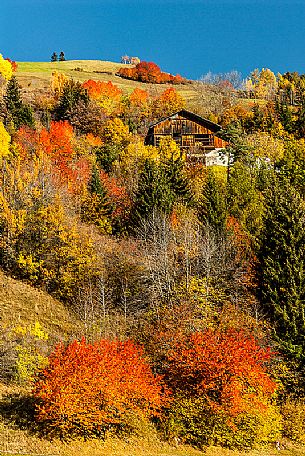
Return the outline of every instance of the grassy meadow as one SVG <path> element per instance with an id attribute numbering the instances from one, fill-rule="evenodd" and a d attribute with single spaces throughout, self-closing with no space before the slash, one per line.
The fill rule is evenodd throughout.
<path id="1" fill-rule="evenodd" d="M 62 62 L 17 62 L 18 68 L 16 75 L 18 80 L 25 92 L 44 91 L 49 87 L 53 71 L 61 72 L 72 78 L 81 82 L 91 79 L 98 81 L 111 82 L 119 87 L 125 93 L 131 93 L 137 87 L 147 90 L 153 95 L 156 95 L 172 85 L 166 84 L 147 84 L 135 81 L 124 79 L 115 74 L 123 65 L 119 63 L 97 60 L 71 60 Z M 175 85 L 176 90 L 186 99 L 189 100 L 195 97 L 196 93 L 191 83 L 184 85 Z M 124 65 L 130 68 L 131 65 Z"/>

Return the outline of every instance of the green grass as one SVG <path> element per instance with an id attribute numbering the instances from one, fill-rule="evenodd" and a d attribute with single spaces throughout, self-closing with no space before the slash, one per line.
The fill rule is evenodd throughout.
<path id="1" fill-rule="evenodd" d="M 51 78 L 54 71 L 60 72 L 76 80 L 83 82 L 89 79 L 98 80 L 107 82 L 110 81 L 118 86 L 125 93 L 131 93 L 137 87 L 147 90 L 153 95 L 161 92 L 172 85 L 164 84 L 145 84 L 140 82 L 128 80 L 115 75 L 115 74 L 123 65 L 120 63 L 96 60 L 71 60 L 62 62 L 18 62 L 18 69 L 16 75 L 18 80 L 25 92 L 41 91 L 45 91 L 50 85 Z M 188 100 L 195 97 L 196 93 L 190 84 L 174 86 L 183 97 Z M 81 68 L 83 71 L 75 71 L 76 68 Z"/>

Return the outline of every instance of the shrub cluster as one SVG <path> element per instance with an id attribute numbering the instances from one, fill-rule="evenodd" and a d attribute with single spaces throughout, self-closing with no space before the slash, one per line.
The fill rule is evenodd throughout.
<path id="1" fill-rule="evenodd" d="M 163 390 L 160 377 L 154 376 L 141 348 L 130 341 L 125 342 L 104 340 L 91 344 L 81 341 L 74 341 L 66 347 L 61 344 L 57 346 L 49 358 L 49 363 L 36 382 L 34 394 L 38 401 L 36 418 L 65 438 L 74 435 L 103 435 L 107 430 L 115 428 L 121 430 L 130 427 L 132 422 L 137 423 L 159 414 L 161 407 L 167 402 L 167 395 Z"/>
<path id="2" fill-rule="evenodd" d="M 174 75 L 161 71 L 160 67 L 156 64 L 152 62 L 148 62 L 142 61 L 133 68 L 127 68 L 123 67 L 118 70 L 118 75 L 125 78 L 134 80 L 146 83 L 153 83 L 162 84 L 166 83 L 177 84 L 182 84 L 186 82 L 184 78 L 179 75 L 174 76 Z"/>
<path id="3" fill-rule="evenodd" d="M 152 369 L 144 356 L 143 349 L 130 340 L 125 342 L 104 340 L 92 344 L 75 341 L 66 346 L 59 344 L 49 358 L 49 363 L 36 380 L 34 394 L 38 402 L 36 416 L 46 427 L 65 438 L 75 435 L 89 436 L 94 435 L 103 436 L 109 430 L 132 432 L 140 423 L 147 422 L 151 418 L 162 418 L 160 423 L 168 437 L 177 437 L 186 442 L 194 445 L 219 444 L 230 446 L 250 447 L 257 443 L 266 442 L 275 439 L 279 430 L 279 417 L 272 404 L 271 398 L 275 390 L 275 384 L 267 373 L 264 364 L 270 357 L 269 349 L 260 348 L 255 339 L 237 331 L 208 330 L 196 333 L 173 345 L 166 358 L 163 378 L 152 373 Z"/>

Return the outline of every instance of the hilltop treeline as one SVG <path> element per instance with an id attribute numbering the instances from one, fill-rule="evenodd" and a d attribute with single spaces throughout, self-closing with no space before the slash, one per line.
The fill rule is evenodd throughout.
<path id="1" fill-rule="evenodd" d="M 42 288 L 62 301 L 82 322 L 83 331 L 72 340 L 54 346 L 54 336 L 44 331 L 39 322 L 33 328 L 20 325 L 2 329 L 2 358 L 6 360 L 3 380 L 33 385 L 37 427 L 44 432 L 65 438 L 73 436 L 105 436 L 112 432 L 124 435 L 140 431 L 152 421 L 162 436 L 199 446 L 214 444 L 243 447 L 280 440 L 281 435 L 303 441 L 305 423 L 290 411 L 304 411 L 304 357 L 305 349 L 304 292 L 305 206 L 304 77 L 293 72 L 276 77 L 269 71 L 254 72 L 249 80 L 249 99 L 228 81 L 207 79 L 196 84 L 197 98 L 186 102 L 173 87 L 157 96 L 139 88 L 126 95 L 115 84 L 89 80 L 81 84 L 58 73 L 53 74 L 48 93 L 38 94 L 30 102 L 23 98 L 10 61 L 1 59 L 2 82 L 0 140 L 0 265 L 8 274 Z M 189 162 L 174 141 L 167 137 L 156 147 L 144 145 L 143 137 L 150 122 L 182 109 L 186 107 L 224 125 L 222 136 L 229 144 L 226 153 L 230 158 L 228 167 L 206 167 L 201 163 Z"/>

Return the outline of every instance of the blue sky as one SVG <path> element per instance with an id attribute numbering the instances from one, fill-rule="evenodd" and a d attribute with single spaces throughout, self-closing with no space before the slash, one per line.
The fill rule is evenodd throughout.
<path id="1" fill-rule="evenodd" d="M 210 71 L 215 73 L 237 70 L 245 76 L 255 68 L 269 67 L 275 72 L 296 71 L 305 74 L 305 0 L 0 0 L 0 53 L 17 61 L 48 61 L 53 51 L 64 51 L 68 59 L 96 59 L 118 61 L 123 54 L 138 56 L 143 60 L 156 62 L 163 70 L 195 79 Z"/>

